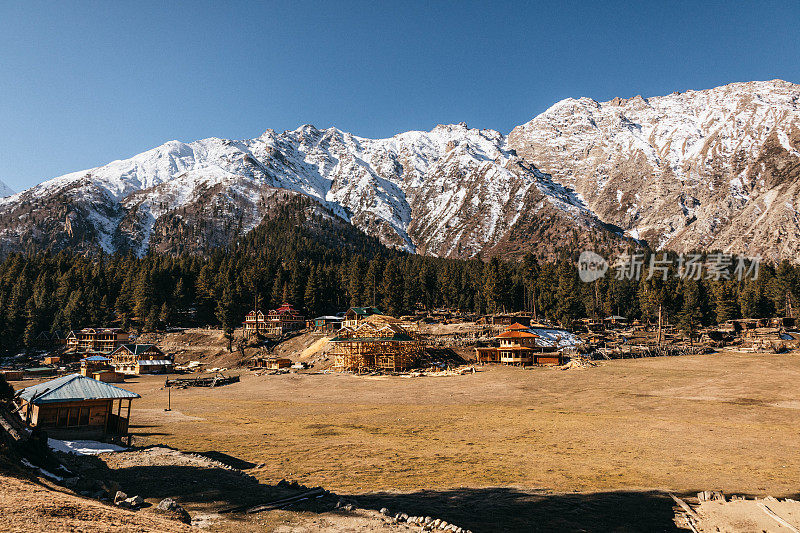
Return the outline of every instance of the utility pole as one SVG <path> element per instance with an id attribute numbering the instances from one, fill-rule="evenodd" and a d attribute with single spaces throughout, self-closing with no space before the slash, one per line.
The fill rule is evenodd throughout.
<path id="1" fill-rule="evenodd" d="M 164 410 L 167 411 L 171 411 L 171 388 L 169 385 L 168 373 L 167 378 L 165 382 L 165 387 L 167 388 L 168 392 L 168 407 Z"/>

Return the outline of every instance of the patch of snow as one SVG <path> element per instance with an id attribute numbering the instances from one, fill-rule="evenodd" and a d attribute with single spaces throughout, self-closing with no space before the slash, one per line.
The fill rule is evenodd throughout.
<path id="1" fill-rule="evenodd" d="M 48 445 L 52 450 L 77 455 L 96 455 L 102 453 L 108 453 L 125 451 L 128 449 L 121 446 L 90 440 L 77 440 L 73 441 L 61 440 L 49 438 Z"/>
<path id="2" fill-rule="evenodd" d="M 63 481 L 64 478 L 56 475 L 42 468 L 37 467 L 24 458 L 22 458 L 21 463 L 25 466 L 36 470 L 40 472 L 44 476 L 57 481 Z"/>

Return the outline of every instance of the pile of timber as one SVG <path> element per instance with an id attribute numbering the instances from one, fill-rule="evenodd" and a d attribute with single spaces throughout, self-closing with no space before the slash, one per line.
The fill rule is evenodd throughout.
<path id="1" fill-rule="evenodd" d="M 168 387 L 176 387 L 180 388 L 193 387 L 208 387 L 213 388 L 215 387 L 239 382 L 240 380 L 239 376 L 226 376 L 222 374 L 218 374 L 212 377 L 186 378 L 178 378 L 166 381 L 165 385 Z"/>

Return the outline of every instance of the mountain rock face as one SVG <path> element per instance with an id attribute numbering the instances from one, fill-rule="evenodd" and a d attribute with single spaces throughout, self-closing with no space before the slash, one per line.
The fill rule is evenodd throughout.
<path id="1" fill-rule="evenodd" d="M 562 185 L 573 188 L 600 219 L 623 228 L 632 236 L 647 240 L 652 247 L 677 250 L 714 249 L 774 259 L 797 260 L 800 240 L 800 86 L 779 80 L 767 82 L 736 83 L 710 90 L 675 93 L 664 97 L 619 99 L 601 103 L 587 98 L 563 100 L 509 134 L 509 144 L 524 160 L 532 161 Z"/>
<path id="2" fill-rule="evenodd" d="M 226 245 L 259 224 L 278 205 L 299 195 L 315 200 L 329 212 L 393 246 L 419 253 L 448 257 L 515 256 L 530 250 L 545 258 L 561 248 L 578 249 L 599 244 L 614 246 L 629 244 L 634 238 L 646 240 L 652 247 L 684 251 L 714 248 L 773 259 L 796 259 L 800 245 L 800 184 L 800 86 L 779 81 L 738 83 L 707 90 L 599 103 L 587 98 L 563 100 L 506 136 L 496 131 L 471 129 L 464 124 L 438 126 L 429 132 L 411 131 L 386 139 L 366 139 L 332 128 L 321 130 L 309 125 L 281 133 L 269 130 L 258 138 L 238 141 L 213 138 L 187 143 L 172 141 L 131 158 L 55 178 L 0 201 L 0 253 L 26 249 L 64 249 L 145 252 L 150 249 L 163 252 L 199 251 Z"/>
<path id="3" fill-rule="evenodd" d="M 212 138 L 185 144 L 175 140 L 126 160 L 52 179 L 0 202 L 0 251 L 30 248 L 72 248 L 110 251 L 194 251 L 224 245 L 257 225 L 275 204 L 298 194 L 315 199 L 333 213 L 387 244 L 412 251 L 442 256 L 469 257 L 482 253 L 520 253 L 538 243 L 542 249 L 564 242 L 594 239 L 598 232 L 613 240 L 622 240 L 621 233 L 598 220 L 575 194 L 515 155 L 504 136 L 496 131 L 471 129 L 462 124 L 436 127 L 430 132 L 407 132 L 388 139 L 375 140 L 356 137 L 333 128 L 320 130 L 308 125 L 282 134 L 269 130 L 257 139 L 237 141 Z"/>
<path id="4" fill-rule="evenodd" d="M 0 198 L 6 197 L 14 194 L 14 191 L 7 185 L 1 181 L 0 182 Z"/>

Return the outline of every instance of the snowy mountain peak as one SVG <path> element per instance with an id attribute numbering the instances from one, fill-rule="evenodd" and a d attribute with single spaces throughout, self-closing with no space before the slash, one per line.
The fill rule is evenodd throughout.
<path id="1" fill-rule="evenodd" d="M 606 242 L 623 242 L 622 233 L 645 239 L 654 247 L 681 250 L 708 248 L 793 259 L 800 255 L 800 86 L 780 80 L 731 84 L 709 90 L 677 92 L 665 96 L 620 98 L 599 102 L 587 97 L 564 99 L 507 135 L 494 130 L 469 128 L 466 123 L 440 124 L 428 131 L 409 131 L 382 139 L 363 138 L 333 127 L 321 129 L 309 124 L 279 133 L 269 128 L 258 138 L 238 140 L 209 138 L 187 143 L 174 140 L 132 157 L 55 178 L 0 202 L 0 253 L 29 246 L 95 248 L 136 252 L 194 250 L 226 245 L 257 225 L 276 204 L 298 195 L 313 199 L 333 214 L 392 245 L 414 252 L 444 256 L 471 257 L 481 254 L 520 254 L 529 249 L 544 255 L 559 247 L 577 248 L 599 238 Z"/>
<path id="2" fill-rule="evenodd" d="M 795 190 L 800 173 L 800 86 L 780 80 L 734 83 L 708 90 L 676 92 L 666 96 L 621 98 L 599 103 L 588 98 L 563 100 L 529 122 L 512 130 L 508 142 L 519 154 L 562 183 L 575 189 L 599 217 L 647 240 L 656 247 L 684 249 L 717 247 L 732 251 L 762 252 L 770 258 L 796 257 L 800 247 L 800 226 L 796 221 L 798 204 Z M 778 237 L 779 230 L 793 236 L 789 239 Z M 772 202 L 770 194 L 778 195 L 783 201 Z"/>

